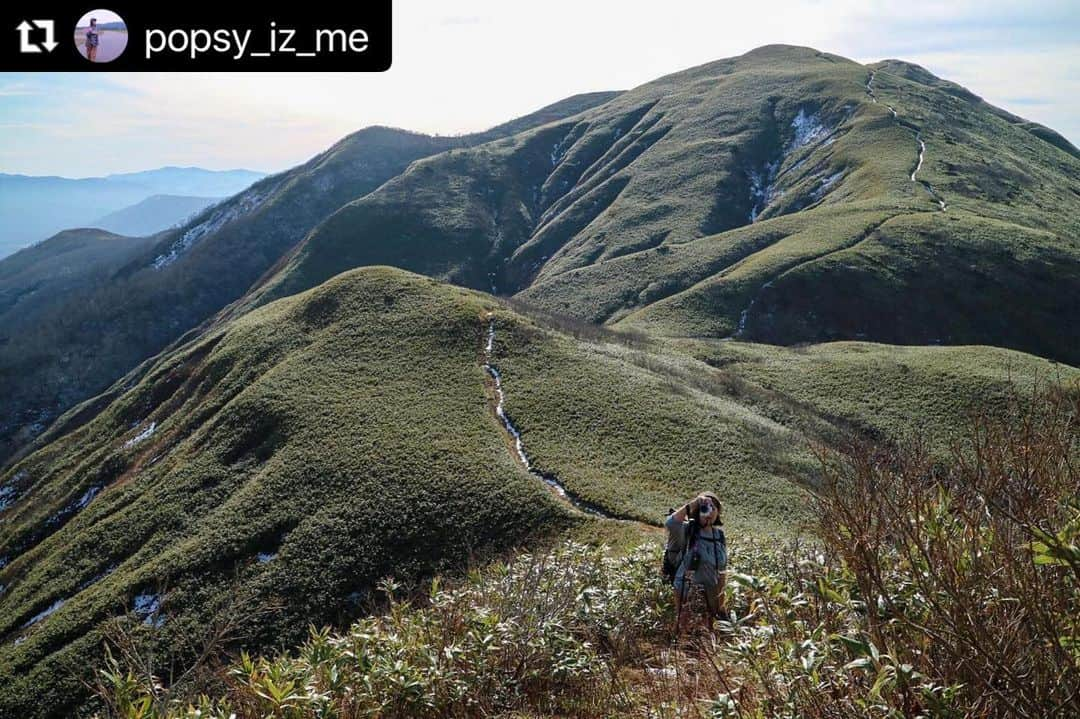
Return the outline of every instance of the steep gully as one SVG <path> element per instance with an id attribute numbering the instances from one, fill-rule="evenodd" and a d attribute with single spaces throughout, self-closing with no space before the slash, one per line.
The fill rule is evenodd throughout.
<path id="1" fill-rule="evenodd" d="M 489 322 L 486 342 L 484 350 L 484 361 L 483 368 L 491 378 L 496 401 L 495 412 L 504 430 L 513 444 L 517 459 L 527 472 L 543 482 L 559 497 L 578 510 L 590 515 L 608 519 L 621 519 L 621 518 L 577 496 L 568 490 L 554 474 L 537 469 L 526 452 L 520 431 L 505 411 L 505 395 L 502 383 L 502 375 L 493 363 L 495 336 L 495 320 L 489 313 L 488 318 Z"/>
<path id="2" fill-rule="evenodd" d="M 945 211 L 948 206 L 928 181 L 918 179 L 917 176 L 923 165 L 925 159 L 926 147 L 925 143 L 921 136 L 921 130 L 913 129 L 918 148 L 917 162 L 909 178 L 911 182 L 922 186 L 933 200 L 937 202 L 941 211 Z M 742 337 L 745 331 L 749 314 L 762 293 L 774 284 L 775 277 L 762 285 L 758 292 L 751 300 L 745 309 L 741 312 L 735 332 L 725 339 L 736 339 Z M 873 89 L 874 72 L 870 72 L 866 85 L 866 92 L 873 103 L 877 104 L 878 100 Z M 893 119 L 899 121 L 899 115 L 892 105 L 885 104 Z M 854 244 L 861 242 L 866 236 L 862 235 Z M 755 219 L 752 212 L 751 221 Z"/>
<path id="3" fill-rule="evenodd" d="M 741 313 L 736 330 L 730 336 L 723 338 L 723 341 L 741 338 L 745 331 L 749 313 L 766 290 L 771 287 L 776 279 L 795 267 L 807 262 L 814 261 L 835 253 L 845 251 L 857 246 L 868 238 L 882 226 L 897 215 L 893 214 L 867 227 L 850 241 L 837 248 L 831 249 L 822 254 L 815 255 L 786 266 L 771 279 L 763 284 L 747 306 Z"/>
<path id="4" fill-rule="evenodd" d="M 495 412 L 512 442 L 518 459 L 527 471 L 550 487 L 552 491 L 576 508 L 591 515 L 614 519 L 617 517 L 569 492 L 555 475 L 536 469 L 526 453 L 520 431 L 505 412 L 505 396 L 500 372 L 492 362 L 495 336 L 495 320 L 490 318 L 485 353 L 484 370 L 491 376 L 497 402 Z M 921 134 L 921 130 L 913 129 L 918 148 L 917 162 L 910 175 L 910 181 L 923 187 L 932 199 L 938 203 L 940 210 L 945 211 L 948 206 L 928 181 L 919 180 L 917 176 L 925 160 L 926 146 Z M 741 337 L 745 330 L 749 314 L 762 292 L 771 287 L 775 278 L 764 284 L 746 308 L 741 312 L 736 330 L 728 339 Z M 866 84 L 866 93 L 876 105 L 878 101 L 873 89 L 874 72 L 870 72 Z M 883 222 L 861 234 L 851 246 L 862 241 Z M 899 121 L 899 115 L 893 106 L 886 104 L 894 120 Z M 492 294 L 496 292 L 494 272 L 490 276 Z M 553 164 L 557 164 L 558 144 L 552 156 Z M 757 213 L 752 209 L 750 220 L 754 221 Z"/>

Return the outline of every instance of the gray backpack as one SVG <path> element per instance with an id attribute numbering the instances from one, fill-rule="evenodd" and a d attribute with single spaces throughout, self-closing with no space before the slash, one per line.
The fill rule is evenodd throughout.
<path id="1" fill-rule="evenodd" d="M 662 574 L 667 584 L 674 584 L 677 571 L 683 560 L 687 548 L 691 543 L 692 536 L 696 531 L 697 522 L 687 518 L 683 523 L 682 541 L 671 539 L 665 547 L 662 564 Z M 676 510 L 671 508 L 669 515 L 674 514 Z"/>

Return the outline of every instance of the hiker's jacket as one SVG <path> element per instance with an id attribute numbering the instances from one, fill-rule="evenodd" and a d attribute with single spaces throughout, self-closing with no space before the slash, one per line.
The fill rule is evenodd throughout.
<path id="1" fill-rule="evenodd" d="M 693 581 L 706 587 L 712 587 L 718 583 L 719 573 L 725 570 L 727 565 L 727 557 L 726 540 L 722 527 L 714 525 L 706 528 L 698 527 L 692 533 L 691 543 L 687 545 L 675 576 L 675 586 L 680 587 L 695 550 L 699 557 L 698 566 L 693 575 Z M 668 533 L 668 547 L 680 547 L 686 543 L 687 525 L 677 519 L 675 514 L 670 514 L 665 523 Z"/>

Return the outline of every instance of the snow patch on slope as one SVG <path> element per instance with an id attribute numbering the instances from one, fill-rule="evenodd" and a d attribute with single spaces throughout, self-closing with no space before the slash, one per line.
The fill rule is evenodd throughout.
<path id="1" fill-rule="evenodd" d="M 86 508 L 104 487 L 104 485 L 98 484 L 88 488 L 80 498 L 49 517 L 46 521 L 46 526 L 56 526 L 61 524 L 78 512 Z"/>
<path id="2" fill-rule="evenodd" d="M 781 173 L 780 169 L 791 155 L 805 148 L 819 144 L 825 145 L 835 141 L 836 129 L 825 124 L 817 113 L 809 113 L 801 107 L 790 123 L 791 137 L 784 145 L 779 158 L 765 163 L 761 169 L 749 173 L 752 206 L 748 218 L 749 223 L 754 223 L 771 202 L 784 194 L 776 190 L 776 181 Z M 791 168 L 798 168 L 805 160 L 805 156 Z"/>
<path id="3" fill-rule="evenodd" d="M 86 507 L 102 489 L 102 486 L 98 485 L 89 488 L 76 503 L 76 509 L 82 509 Z"/>
<path id="4" fill-rule="evenodd" d="M 563 142 L 561 140 L 553 145 L 550 155 L 551 164 L 553 168 L 559 164 L 565 153 L 562 147 Z"/>
<path id="5" fill-rule="evenodd" d="M 753 297 L 748 305 L 740 314 L 740 317 L 735 334 L 732 336 L 739 339 L 743 334 L 746 328 L 747 321 L 749 314 L 761 293 L 773 285 L 773 279 L 762 285 L 757 295 Z"/>
<path id="6" fill-rule="evenodd" d="M 794 134 L 786 149 L 788 153 L 805 146 L 823 136 L 831 134 L 831 129 L 824 125 L 816 114 L 806 114 L 805 109 L 801 108 L 791 122 Z"/>
<path id="7" fill-rule="evenodd" d="M 205 236 L 215 232 L 227 223 L 251 213 L 265 201 L 265 196 L 255 192 L 249 192 L 239 198 L 234 202 L 215 210 L 207 220 L 189 229 L 178 239 L 171 244 L 167 252 L 157 256 L 151 264 L 155 270 L 160 270 L 170 265 L 199 240 Z"/>
<path id="8" fill-rule="evenodd" d="M 781 160 L 777 160 L 771 163 L 766 163 L 761 171 L 754 171 L 750 173 L 751 197 L 753 204 L 748 218 L 751 223 L 755 222 L 758 215 L 773 199 L 774 189 L 773 185 Z"/>
<path id="9" fill-rule="evenodd" d="M 845 171 L 841 170 L 833 174 L 822 178 L 818 186 L 812 191 L 811 196 L 812 200 L 816 202 L 822 198 L 827 192 L 845 176 Z"/>
<path id="10" fill-rule="evenodd" d="M 126 441 L 123 446 L 126 449 L 134 446 L 144 441 L 152 436 L 156 430 L 156 421 L 152 421 L 148 427 L 134 437 Z"/>
<path id="11" fill-rule="evenodd" d="M 0 488 L 0 511 L 2 511 L 12 504 L 18 497 L 18 492 L 13 482 Z"/>
<path id="12" fill-rule="evenodd" d="M 143 624 L 157 628 L 164 624 L 164 617 L 160 614 L 161 604 L 161 595 L 151 592 L 143 592 L 136 596 L 133 601 L 133 609 L 136 615 L 143 619 Z"/>
<path id="13" fill-rule="evenodd" d="M 66 602 L 66 599 L 59 599 L 44 610 L 35 615 L 21 625 L 21 628 L 27 628 L 42 621 L 63 607 Z"/>

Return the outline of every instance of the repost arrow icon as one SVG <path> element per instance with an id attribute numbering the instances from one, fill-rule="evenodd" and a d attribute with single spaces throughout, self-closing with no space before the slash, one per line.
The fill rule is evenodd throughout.
<path id="1" fill-rule="evenodd" d="M 32 21 L 23 20 L 16 28 L 20 35 L 20 52 L 26 54 L 41 53 L 44 47 L 44 52 L 50 52 L 56 48 L 59 43 L 55 41 L 55 24 L 53 20 L 46 20 L 36 19 Z M 30 35 L 33 30 L 45 30 L 46 40 L 41 44 L 31 42 Z"/>
<path id="2" fill-rule="evenodd" d="M 46 33 L 46 38 L 43 44 L 47 52 L 50 52 L 56 48 L 59 43 L 54 40 L 54 21 L 50 20 L 44 20 L 36 19 L 32 22 L 39 27 L 44 29 Z"/>
<path id="3" fill-rule="evenodd" d="M 30 32 L 37 27 L 24 19 L 16 28 L 20 34 L 20 53 L 36 53 L 41 52 L 41 48 L 37 45 L 30 42 Z"/>

